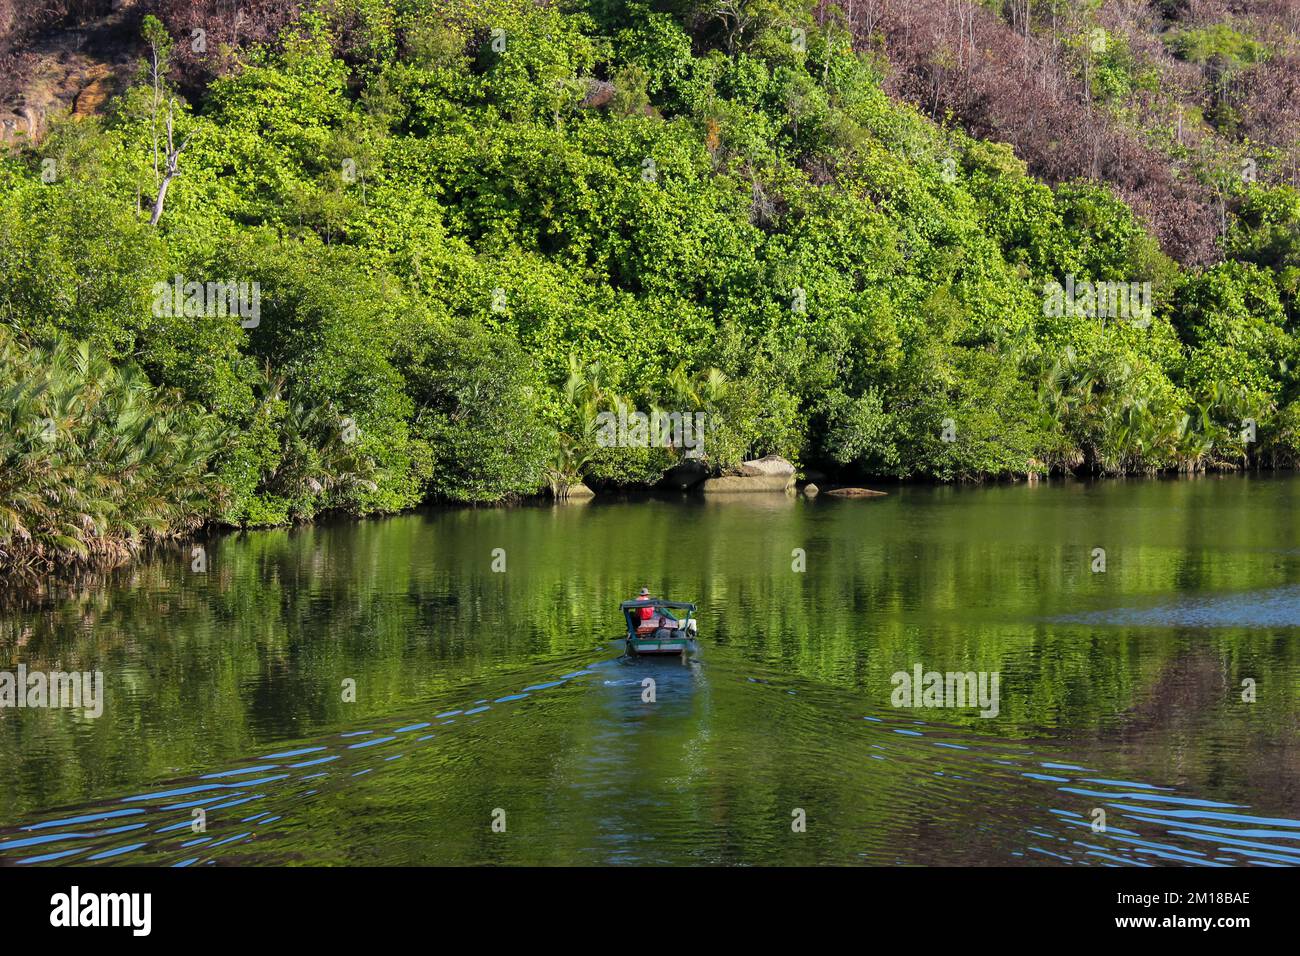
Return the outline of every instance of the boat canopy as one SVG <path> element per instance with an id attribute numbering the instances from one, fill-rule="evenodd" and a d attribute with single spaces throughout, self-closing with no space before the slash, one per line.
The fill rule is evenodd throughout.
<path id="1" fill-rule="evenodd" d="M 693 612 L 697 609 L 692 603 L 650 599 L 644 600 L 636 599 L 622 602 L 620 606 L 623 611 L 647 607 L 658 608 L 681 609 Z"/>

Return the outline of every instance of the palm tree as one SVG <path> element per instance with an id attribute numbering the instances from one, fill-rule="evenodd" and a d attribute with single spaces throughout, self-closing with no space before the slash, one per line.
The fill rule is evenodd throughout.
<path id="1" fill-rule="evenodd" d="M 262 475 L 259 491 L 285 500 L 293 517 L 303 519 L 332 508 L 345 508 L 354 502 L 357 495 L 376 489 L 374 460 L 361 452 L 355 438 L 355 424 L 331 404 L 311 405 L 286 398 L 286 381 L 283 375 L 273 375 L 268 368 L 264 373 L 258 413 L 276 416 L 275 406 L 283 406 L 277 422 L 281 451 L 271 468 Z"/>
<path id="2" fill-rule="evenodd" d="M 606 384 L 604 368 L 599 361 L 585 364 L 573 353 L 568 358 L 568 375 L 562 392 L 565 402 L 567 423 L 556 432 L 552 459 L 547 469 L 548 483 L 554 498 L 568 498 L 570 488 L 581 483 L 584 469 L 594 453 L 599 412 L 624 403 L 623 399 Z"/>
<path id="3" fill-rule="evenodd" d="M 0 570 L 43 571 L 65 564 L 117 564 L 127 559 L 148 541 L 192 531 L 212 514 L 219 494 L 208 466 L 224 439 L 213 417 L 152 386 L 140 370 L 132 366 L 117 367 L 82 343 L 61 340 L 48 349 L 26 349 L 6 331 L 0 328 Z"/>

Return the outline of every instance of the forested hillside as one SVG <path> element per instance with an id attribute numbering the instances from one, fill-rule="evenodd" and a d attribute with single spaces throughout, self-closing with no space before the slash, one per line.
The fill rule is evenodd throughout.
<path id="1" fill-rule="evenodd" d="M 141 69 L 98 118 L 54 119 L 41 137 L 0 159 L 0 387 L 5 390 L 0 458 L 0 565 L 33 566 L 131 551 L 144 540 L 213 522 L 263 526 L 330 512 L 387 513 L 426 501 L 491 502 L 585 482 L 598 490 L 653 485 L 683 449 L 604 446 L 596 416 L 619 408 L 705 414 L 704 463 L 716 474 L 768 452 L 834 475 L 965 480 L 1050 473 L 1112 474 L 1291 465 L 1300 447 L 1296 334 L 1300 272 L 1295 127 L 1272 121 L 1262 98 L 1219 98 L 1172 141 L 1143 117 L 1193 93 L 1158 95 L 1172 64 L 1241 61 L 1238 90 L 1295 79 L 1282 13 L 1278 34 L 1225 33 L 1201 16 L 1150 50 L 1100 11 L 1105 40 L 1072 59 L 1070 37 L 1093 36 L 1088 6 L 1029 7 L 747 0 L 653 3 L 509 0 L 330 0 L 269 6 L 238 35 L 194 32 L 218 7 L 167 5 L 137 19 Z M 1053 108 L 997 95 L 1057 83 Z M 1092 98 L 1067 108 L 1076 65 Z M 1133 59 L 1099 65 L 1123 40 Z"/>
<path id="2" fill-rule="evenodd" d="M 885 53 L 893 68 L 886 87 L 940 120 L 951 116 L 971 135 L 1011 143 L 1032 173 L 1055 185 L 1078 178 L 1100 179 L 1114 186 L 1181 263 L 1197 265 L 1219 260 L 1230 219 L 1248 201 L 1246 183 L 1300 184 L 1300 7 L 1294 0 L 1111 0 L 1088 3 L 999 0 L 982 4 L 944 0 L 860 0 L 845 5 L 858 45 Z M 1245 214 L 1256 224 L 1257 208 Z"/>

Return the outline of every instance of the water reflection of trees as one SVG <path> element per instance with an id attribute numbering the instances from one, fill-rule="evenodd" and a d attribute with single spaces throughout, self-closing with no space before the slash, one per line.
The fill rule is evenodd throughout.
<path id="1" fill-rule="evenodd" d="M 1232 706 L 1240 674 L 1293 676 L 1300 671 L 1300 648 L 1272 631 L 1237 627 L 1197 631 L 1061 623 L 1062 615 L 1147 601 L 1183 591 L 1236 591 L 1282 585 L 1293 579 L 1294 518 L 1287 483 L 1208 480 L 1040 488 L 904 489 L 872 502 L 764 500 L 434 511 L 396 518 L 235 535 L 210 541 L 207 574 L 192 573 L 187 552 L 175 551 L 115 574 L 110 587 L 84 586 L 46 595 L 0 619 L 0 665 L 105 671 L 110 703 L 99 722 L 64 713 L 0 713 L 0 759 L 19 779 L 0 799 L 0 816 L 22 806 L 70 803 L 136 781 L 202 770 L 271 742 L 378 718 L 539 662 L 612 656 L 620 626 L 615 604 L 644 583 L 660 594 L 699 602 L 703 641 L 766 672 L 851 693 L 865 714 L 889 709 L 890 675 L 919 662 L 928 669 L 998 671 L 1002 676 L 1002 713 L 994 722 L 954 711 L 920 716 L 1011 737 L 1129 733 L 1149 746 L 1204 762 L 1207 739 L 1227 749 L 1274 746 L 1297 726 L 1296 696 L 1266 685 L 1253 708 Z M 752 759 L 782 761 L 781 741 L 754 740 Z M 1088 572 L 1089 550 L 1104 545 L 1110 558 L 1106 575 Z M 345 676 L 357 680 L 359 701 L 345 705 L 339 687 Z M 491 572 L 492 549 L 506 549 L 507 573 Z M 792 548 L 807 552 L 807 572 L 791 571 Z"/>

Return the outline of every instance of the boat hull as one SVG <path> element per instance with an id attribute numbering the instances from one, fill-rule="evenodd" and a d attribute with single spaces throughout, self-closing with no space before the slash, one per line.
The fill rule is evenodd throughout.
<path id="1" fill-rule="evenodd" d="M 673 616 L 670 610 L 661 614 L 657 624 L 650 620 L 638 620 L 632 612 L 640 606 L 640 602 L 630 602 L 624 609 L 627 618 L 628 630 L 625 637 L 626 649 L 629 656 L 649 655 L 680 656 L 684 661 L 696 651 L 695 642 L 698 624 L 688 615 L 683 619 Z M 667 607 L 686 609 L 693 612 L 695 606 L 687 604 L 674 604 Z"/>
<path id="2" fill-rule="evenodd" d="M 652 639 L 630 639 L 626 641 L 628 652 L 640 655 L 680 655 L 684 652 L 693 653 L 694 649 L 690 640 L 684 639 L 670 639 L 661 641 Z"/>

